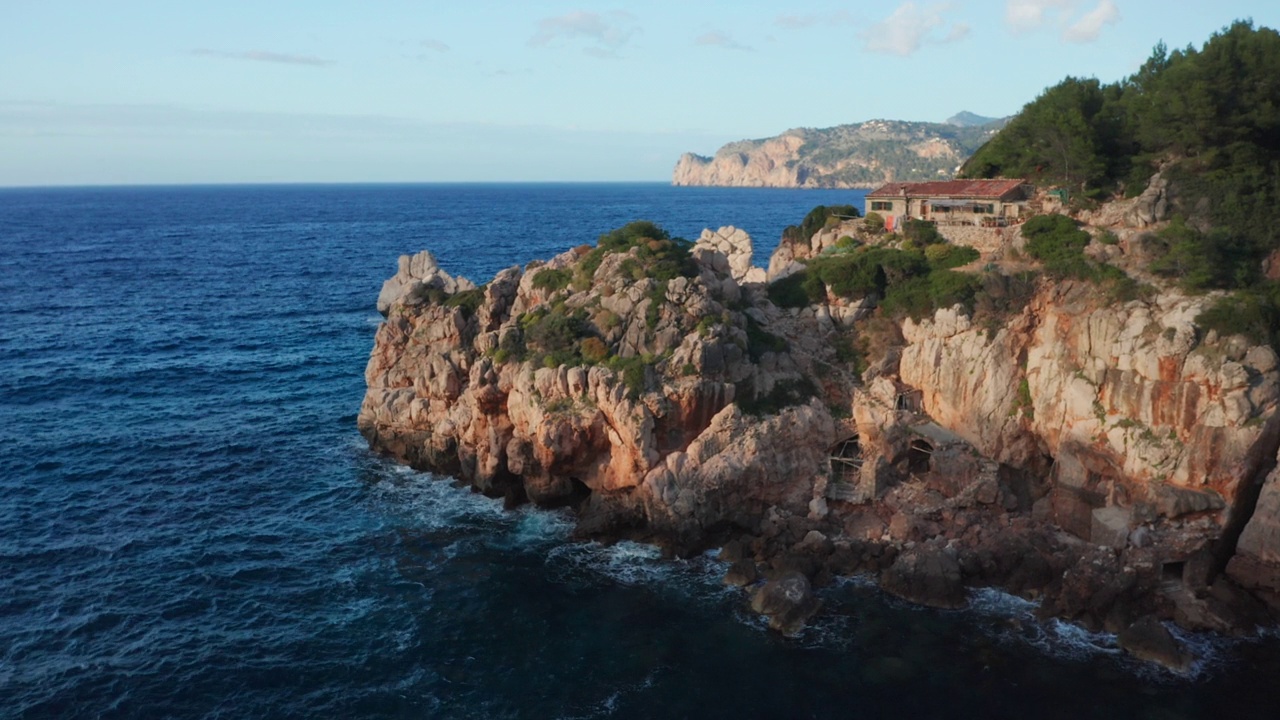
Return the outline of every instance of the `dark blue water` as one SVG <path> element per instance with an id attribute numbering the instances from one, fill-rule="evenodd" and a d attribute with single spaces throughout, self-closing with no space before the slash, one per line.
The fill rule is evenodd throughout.
<path id="1" fill-rule="evenodd" d="M 13 717 L 876 718 L 1275 717 L 1280 658 L 1275 640 L 1241 643 L 1188 636 L 1204 659 L 1189 681 L 1137 666 L 1117 654 L 1109 638 L 1031 619 L 1032 606 L 990 591 L 975 594 L 975 609 L 955 614 L 920 610 L 885 600 L 866 582 L 852 581 L 824 591 L 828 613 L 799 640 L 780 640 L 742 610 L 742 596 L 719 585 L 722 566 L 712 558 L 667 563 L 648 547 L 570 544 L 566 516 L 527 509 L 504 513 L 499 504 L 369 455 L 353 426 L 377 317 L 373 300 L 399 254 L 432 248 L 446 268 L 482 282 L 501 267 L 555 254 L 633 219 L 648 218 L 690 239 L 705 227 L 732 223 L 751 231 L 763 253 L 813 205 L 855 201 L 859 192 L 671 188 L 657 185 L 552 186 L 407 186 L 0 190 L 0 717 Z"/>

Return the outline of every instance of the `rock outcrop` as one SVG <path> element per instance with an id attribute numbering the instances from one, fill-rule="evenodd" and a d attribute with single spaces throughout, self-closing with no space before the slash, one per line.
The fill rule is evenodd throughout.
<path id="1" fill-rule="evenodd" d="M 680 245 L 646 224 L 636 224 L 540 264 L 505 269 L 481 289 L 440 270 L 428 252 L 404 259 L 378 300 L 387 320 L 379 329 L 366 373 L 368 389 L 357 423 L 372 447 L 420 468 L 451 474 L 507 502 L 575 507 L 580 537 L 647 539 L 683 555 L 725 542 L 731 584 L 773 583 L 752 593 L 779 629 L 795 633 L 815 607 L 794 577 L 819 585 L 836 574 L 875 573 L 889 593 L 935 607 L 963 607 L 968 586 L 993 585 L 1039 600 L 1042 613 L 1130 635 L 1135 653 L 1179 665 L 1146 615 L 1201 631 L 1248 632 L 1280 609 L 1280 360 L 1272 349 L 1204 330 L 1196 321 L 1209 299 L 1170 291 L 1114 303 L 1083 282 L 1042 280 L 995 324 L 956 305 L 916 319 L 860 321 L 877 306 L 876 296 L 783 309 L 769 302 L 764 272 L 751 264 L 751 238 L 731 226 L 707 232 L 693 245 Z M 830 223 L 806 241 L 789 238 L 776 252 L 769 276 L 783 277 L 862 227 L 843 221 Z M 837 352 L 857 336 L 862 357 Z"/>
<path id="2" fill-rule="evenodd" d="M 673 172 L 673 185 L 810 188 L 875 187 L 890 181 L 923 181 L 951 177 L 962 162 L 1006 123 L 1003 119 L 981 125 L 875 120 L 823 129 L 793 129 L 771 138 L 730 143 L 710 157 L 687 153 L 680 157 Z"/>
<path id="3" fill-rule="evenodd" d="M 423 251 L 413 256 L 401 256 L 397 273 L 385 282 L 378 297 L 377 304 L 378 311 L 385 315 L 394 304 L 420 305 L 430 301 L 434 292 L 435 299 L 461 291 L 474 289 L 474 285 L 464 278 L 454 278 L 440 268 L 433 254 L 428 251 Z"/>
<path id="4" fill-rule="evenodd" d="M 773 321 L 757 308 L 738 309 L 763 272 L 750 266 L 750 238 L 740 230 L 725 228 L 685 250 L 665 238 L 635 237 L 627 248 L 578 248 L 541 265 L 504 270 L 487 287 L 428 301 L 418 287 L 441 277 L 434 264 L 406 258 L 384 294 L 389 300 L 366 372 L 368 389 L 357 423 L 372 446 L 418 467 L 457 475 L 485 493 L 547 506 L 577 504 L 584 536 L 633 532 L 682 548 L 698 546 L 729 527 L 755 532 L 769 507 L 804 514 L 814 497 L 833 431 L 831 416 L 805 381 L 814 361 L 799 352 L 785 352 L 790 334 L 801 344 L 822 334 L 814 318 Z M 761 404 L 776 414 L 761 416 L 746 411 Z"/>

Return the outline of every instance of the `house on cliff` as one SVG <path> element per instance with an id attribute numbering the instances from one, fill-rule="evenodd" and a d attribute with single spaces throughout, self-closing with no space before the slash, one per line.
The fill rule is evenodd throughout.
<path id="1" fill-rule="evenodd" d="M 1027 203 L 1034 193 L 1034 188 L 1023 179 L 995 179 L 991 180 L 959 180 L 913 183 L 895 182 L 886 184 L 866 196 L 866 211 L 877 213 L 885 218 L 887 229 L 896 229 L 908 218 L 935 222 L 939 227 L 960 226 L 998 228 L 1021 222 L 1027 215 Z"/>

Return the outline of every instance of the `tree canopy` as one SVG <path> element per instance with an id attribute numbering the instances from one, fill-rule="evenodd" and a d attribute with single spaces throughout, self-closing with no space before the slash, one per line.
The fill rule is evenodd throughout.
<path id="1" fill-rule="evenodd" d="M 1169 51 L 1164 44 L 1157 45 L 1149 59 L 1130 77 L 1109 85 L 1096 80 L 1070 77 L 1046 90 L 966 163 L 960 174 L 966 177 L 1025 177 L 1040 184 L 1061 186 L 1088 197 L 1101 198 L 1116 192 L 1137 195 L 1157 169 L 1165 170 L 1180 204 L 1175 210 L 1215 229 L 1215 244 L 1255 258 L 1280 246 L 1280 34 L 1270 28 L 1255 28 L 1251 21 L 1239 21 L 1212 36 L 1202 47 Z M 1217 286 L 1230 285 L 1225 276 Z"/>

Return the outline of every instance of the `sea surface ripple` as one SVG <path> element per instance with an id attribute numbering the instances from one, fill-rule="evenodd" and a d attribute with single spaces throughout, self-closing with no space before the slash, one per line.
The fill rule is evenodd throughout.
<path id="1" fill-rule="evenodd" d="M 645 545 L 573 544 L 567 515 L 524 508 L 511 512 L 444 479 L 407 470 L 369 453 L 353 427 L 377 317 L 373 300 L 399 254 L 430 248 L 445 268 L 483 283 L 498 269 L 563 251 L 633 219 L 649 218 L 688 238 L 708 226 L 734 224 L 753 232 L 762 264 L 782 230 L 814 205 L 860 201 L 861 193 L 675 188 L 658 185 L 422 185 L 36 189 L 0 190 L 0 672 L 0 718 L 428 717 L 457 718 L 843 717 L 1132 718 L 1271 717 L 1278 643 L 1191 638 L 1205 659 L 1191 680 L 1136 667 L 1114 650 L 1114 639 L 1037 621 L 1025 602 L 984 590 L 965 613 L 929 612 L 884 599 L 870 582 L 854 579 L 823 590 L 827 613 L 798 640 L 778 639 L 743 609 L 743 597 L 719 583 L 724 566 L 712 556 L 669 562 Z"/>

